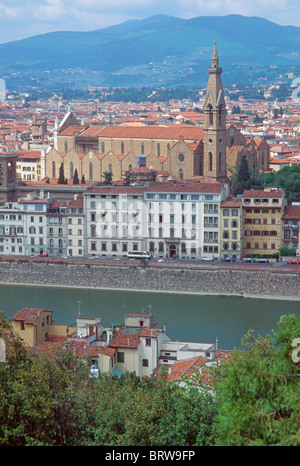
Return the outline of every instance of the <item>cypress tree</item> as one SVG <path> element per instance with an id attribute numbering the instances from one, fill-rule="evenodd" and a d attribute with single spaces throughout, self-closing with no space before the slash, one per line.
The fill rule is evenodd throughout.
<path id="1" fill-rule="evenodd" d="M 64 169 L 63 164 L 62 162 L 59 169 L 59 173 L 58 184 L 65 184 Z"/>
<path id="2" fill-rule="evenodd" d="M 240 164 L 238 168 L 236 181 L 234 189 L 234 194 L 242 194 L 245 189 L 251 189 L 251 176 L 249 170 L 248 163 L 245 155 L 243 155 Z"/>
<path id="3" fill-rule="evenodd" d="M 79 180 L 77 168 L 75 168 L 73 180 L 73 184 L 75 185 L 79 184 Z"/>

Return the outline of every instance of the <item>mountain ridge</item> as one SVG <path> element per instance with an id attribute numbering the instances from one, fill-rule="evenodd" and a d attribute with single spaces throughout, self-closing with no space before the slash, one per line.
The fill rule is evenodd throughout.
<path id="1" fill-rule="evenodd" d="M 242 81 L 248 68 L 257 68 L 257 73 L 272 66 L 287 67 L 300 66 L 300 28 L 293 26 L 281 26 L 263 18 L 238 15 L 216 16 L 201 16 L 189 19 L 184 19 L 166 15 L 155 15 L 143 20 L 129 20 L 121 24 L 86 32 L 68 31 L 61 31 L 46 33 L 20 40 L 0 44 L 0 74 L 8 79 L 8 85 L 15 81 L 11 76 L 15 73 L 19 74 L 18 85 L 30 74 L 36 84 L 46 85 L 45 73 L 54 73 L 47 85 L 53 88 L 55 78 L 58 85 L 88 86 L 97 83 L 101 86 L 163 86 L 202 85 L 207 78 L 206 70 L 209 65 L 214 41 L 216 41 L 225 80 L 233 73 L 232 78 L 237 79 L 240 70 Z M 73 83 L 65 70 L 77 70 L 73 75 Z"/>

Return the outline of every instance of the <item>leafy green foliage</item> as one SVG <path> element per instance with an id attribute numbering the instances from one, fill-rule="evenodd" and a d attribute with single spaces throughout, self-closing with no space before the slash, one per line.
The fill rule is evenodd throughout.
<path id="1" fill-rule="evenodd" d="M 217 418 L 218 439 L 217 444 L 222 445 L 242 446 L 251 445 L 300 445 L 299 403 L 300 387 L 299 382 L 300 366 L 293 362 L 291 357 L 292 341 L 295 337 L 300 335 L 300 316 L 291 315 L 282 317 L 274 334 L 273 340 L 270 336 L 255 338 L 251 329 L 242 341 L 242 349 L 234 350 L 231 361 L 226 361 L 217 374 L 215 390 L 220 404 L 220 408 Z"/>
<path id="2" fill-rule="evenodd" d="M 300 201 L 300 168 L 299 164 L 296 164 L 292 166 L 286 166 L 274 173 L 264 174 L 266 173 L 261 174 L 260 177 L 261 183 L 266 186 L 271 186 L 284 189 L 288 202 L 295 202 Z"/>
<path id="3" fill-rule="evenodd" d="M 163 370 L 160 377 L 139 378 L 129 372 L 119 378 L 103 373 L 98 379 L 89 379 L 89 359 L 78 359 L 71 351 L 58 347 L 52 353 L 40 354 L 25 348 L 19 338 L 13 334 L 11 323 L 0 313 L 0 336 L 7 343 L 7 361 L 0 364 L 0 445 L 5 446 L 156 446 L 271 445 L 300 445 L 299 363 L 293 361 L 291 341 L 300 336 L 300 317 L 293 315 L 282 316 L 272 336 L 255 336 L 251 329 L 242 340 L 241 349 L 235 349 L 232 356 L 210 370 L 209 378 L 214 384 L 214 395 L 203 383 L 198 371 L 191 377 L 184 377 L 180 384 L 169 382 Z"/>

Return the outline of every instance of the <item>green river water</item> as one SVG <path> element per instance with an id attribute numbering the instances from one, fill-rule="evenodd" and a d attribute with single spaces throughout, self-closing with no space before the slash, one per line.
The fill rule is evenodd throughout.
<path id="1" fill-rule="evenodd" d="M 192 295 L 105 290 L 24 286 L 12 286 L 0 285 L 0 309 L 4 311 L 7 317 L 13 317 L 16 312 L 24 307 L 37 307 L 53 311 L 53 318 L 57 324 L 75 324 L 77 316 L 86 317 L 101 317 L 104 326 L 108 326 L 113 323 L 123 324 L 126 313 L 152 313 L 155 317 L 155 321 L 161 329 L 166 322 L 167 333 L 172 340 L 214 343 L 218 337 L 218 345 L 220 349 L 232 349 L 236 347 L 240 347 L 241 339 L 250 328 L 255 330 L 256 335 L 272 334 L 272 330 L 275 329 L 281 315 L 291 313 L 300 314 L 300 301 L 290 301 L 233 297 Z"/>

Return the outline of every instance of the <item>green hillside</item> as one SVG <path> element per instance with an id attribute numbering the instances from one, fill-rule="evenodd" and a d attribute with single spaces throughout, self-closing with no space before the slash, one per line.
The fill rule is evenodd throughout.
<path id="1" fill-rule="evenodd" d="M 97 85 L 116 86 L 159 86 L 204 85 L 207 78 L 206 69 L 209 64 L 214 41 L 216 41 L 220 59 L 220 64 L 224 69 L 224 81 L 230 83 L 231 78 L 244 80 L 245 76 L 255 78 L 272 66 L 279 66 L 289 70 L 292 66 L 300 67 L 300 27 L 281 26 L 261 18 L 230 15 L 223 17 L 199 17 L 187 20 L 163 15 L 158 15 L 142 20 L 131 20 L 116 26 L 88 32 L 54 32 L 0 45 L 0 73 L 7 81 L 7 85 L 13 87 L 25 85 L 30 77 L 32 86 L 54 87 L 58 85 L 77 86 Z"/>

